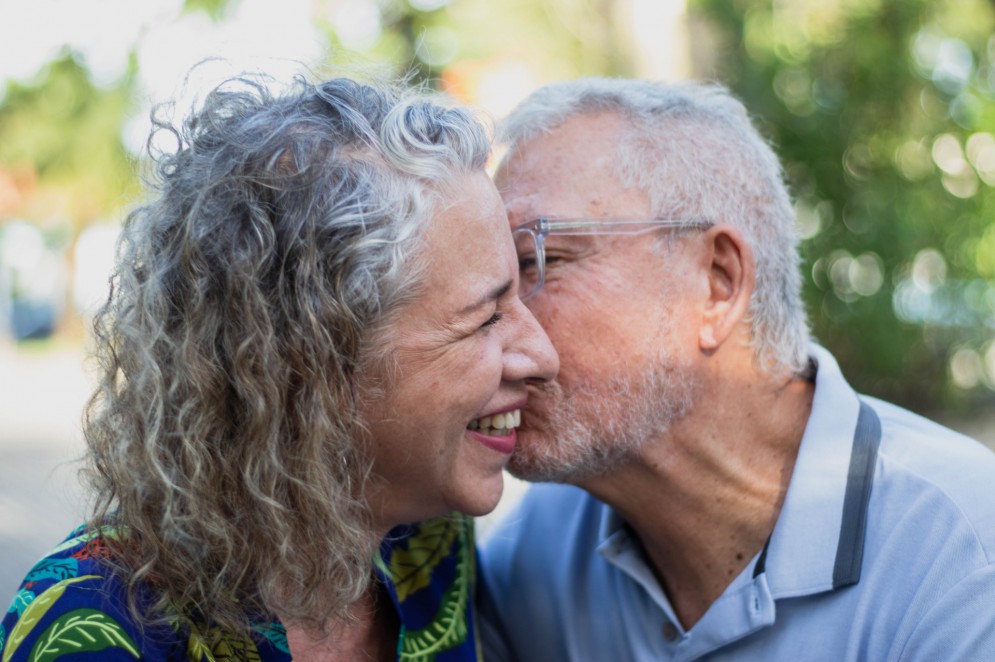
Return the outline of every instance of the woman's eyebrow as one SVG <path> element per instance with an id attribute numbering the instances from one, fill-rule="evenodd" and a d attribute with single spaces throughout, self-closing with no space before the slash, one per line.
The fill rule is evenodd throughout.
<path id="1" fill-rule="evenodd" d="M 479 308 L 503 296 L 510 291 L 514 282 L 510 279 L 509 280 L 495 288 L 474 302 L 466 306 L 458 311 L 458 315 L 466 315 Z"/>

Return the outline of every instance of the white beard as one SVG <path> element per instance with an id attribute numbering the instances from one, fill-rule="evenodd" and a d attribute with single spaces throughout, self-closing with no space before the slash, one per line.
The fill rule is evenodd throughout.
<path id="1" fill-rule="evenodd" d="M 648 442 L 665 434 L 675 422 L 690 412 L 696 399 L 696 389 L 690 362 L 673 360 L 665 349 L 661 349 L 654 361 L 634 374 L 631 367 L 600 382 L 575 385 L 566 390 L 556 381 L 540 386 L 541 393 L 532 393 L 530 398 L 545 415 L 539 416 L 531 407 L 524 412 L 523 426 L 519 430 L 519 444 L 507 468 L 513 475 L 532 481 L 576 483 L 586 478 L 608 472 L 631 458 Z"/>

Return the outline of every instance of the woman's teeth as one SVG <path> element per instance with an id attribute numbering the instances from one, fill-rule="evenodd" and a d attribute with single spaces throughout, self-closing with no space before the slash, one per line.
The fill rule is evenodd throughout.
<path id="1" fill-rule="evenodd" d="M 482 434 L 501 436 L 510 434 L 511 429 L 519 426 L 521 422 L 521 413 L 520 408 L 512 411 L 485 417 L 471 421 L 467 428 L 480 432 Z"/>

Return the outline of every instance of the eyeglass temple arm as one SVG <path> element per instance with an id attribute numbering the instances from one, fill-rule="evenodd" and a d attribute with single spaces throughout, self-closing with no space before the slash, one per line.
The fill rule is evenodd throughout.
<path id="1" fill-rule="evenodd" d="M 552 220 L 541 216 L 536 222 L 536 231 L 540 234 L 545 234 L 551 231 L 564 234 L 574 230 L 576 234 L 632 234 L 645 232 L 654 228 L 667 227 L 682 229 L 707 229 L 712 227 L 713 223 L 705 219 L 696 218 L 684 219 L 611 219 L 598 220 L 578 219 L 560 219 Z M 619 228 L 626 225 L 637 226 L 629 230 L 624 230 Z M 609 228 L 599 232 L 596 228 Z"/>

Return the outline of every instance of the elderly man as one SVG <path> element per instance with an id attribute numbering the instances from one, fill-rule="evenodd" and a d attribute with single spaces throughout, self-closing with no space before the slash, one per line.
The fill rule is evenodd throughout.
<path id="1" fill-rule="evenodd" d="M 892 405 L 853 392 L 830 353 L 810 343 L 802 301 L 794 217 L 777 158 L 749 121 L 742 105 L 718 86 L 590 79 L 546 86 L 521 104 L 504 127 L 509 150 L 496 175 L 519 247 L 523 298 L 550 335 L 562 361 L 558 379 L 531 396 L 511 469 L 527 480 L 569 484 L 533 486 L 517 512 L 492 534 L 482 553 L 487 660 L 869 660 L 977 660 L 995 657 L 995 455 L 979 444 Z"/>

